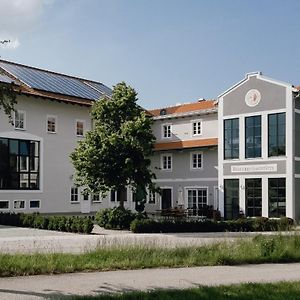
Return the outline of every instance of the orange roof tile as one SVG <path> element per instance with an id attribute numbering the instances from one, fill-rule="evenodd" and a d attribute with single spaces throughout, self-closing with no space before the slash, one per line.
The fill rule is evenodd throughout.
<path id="1" fill-rule="evenodd" d="M 176 106 L 158 109 L 151 110 L 147 111 L 153 116 L 160 116 L 160 111 L 163 109 L 167 110 L 166 111 L 166 115 L 182 113 L 194 111 L 212 109 L 216 107 L 216 105 L 215 100 L 202 100 L 204 101 L 193 102 L 195 103 L 184 104 Z"/>
<path id="2" fill-rule="evenodd" d="M 218 144 L 218 139 L 216 138 L 211 138 L 207 139 L 191 140 L 184 141 L 168 142 L 156 143 L 153 149 L 157 151 L 162 150 L 171 150 L 189 148 L 206 147 L 213 146 L 217 146 Z"/>

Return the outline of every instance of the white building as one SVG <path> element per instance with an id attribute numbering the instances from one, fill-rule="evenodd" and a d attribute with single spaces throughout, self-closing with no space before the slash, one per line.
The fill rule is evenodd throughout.
<path id="1" fill-rule="evenodd" d="M 275 217 L 283 215 L 300 220 L 300 206 L 297 199 L 300 195 L 300 142 L 296 138 L 300 121 L 300 100 L 296 97 L 299 91 L 290 84 L 267 78 L 259 73 L 253 73 L 221 95 L 217 101 L 207 100 L 149 111 L 154 117 L 153 132 L 157 139 L 154 155 L 152 159 L 152 167 L 157 176 L 156 184 L 162 188 L 162 195 L 149 195 L 146 207 L 147 212 L 155 212 L 165 209 L 180 207 L 190 210 L 192 214 L 199 214 L 198 209 L 210 205 L 228 219 L 237 217 L 238 215 Z M 113 191 L 103 199 L 96 196 L 83 196 L 78 188 L 74 187 L 73 178 L 74 170 L 69 158 L 78 140 L 82 139 L 86 131 L 91 129 L 92 123 L 89 115 L 91 104 L 104 94 L 111 96 L 111 90 L 101 83 L 38 69 L 0 60 L 0 81 L 6 83 L 14 81 L 19 87 L 14 125 L 9 124 L 7 116 L 0 110 L 0 211 L 55 213 L 93 213 L 100 209 L 117 205 L 118 199 L 123 198 L 127 208 L 134 209 L 135 205 L 131 190 Z"/>

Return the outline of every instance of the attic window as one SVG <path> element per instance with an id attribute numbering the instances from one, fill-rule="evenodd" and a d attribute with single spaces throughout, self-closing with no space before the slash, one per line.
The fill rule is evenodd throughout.
<path id="1" fill-rule="evenodd" d="M 166 109 L 161 109 L 160 112 L 161 117 L 162 116 L 167 114 L 167 113 Z"/>

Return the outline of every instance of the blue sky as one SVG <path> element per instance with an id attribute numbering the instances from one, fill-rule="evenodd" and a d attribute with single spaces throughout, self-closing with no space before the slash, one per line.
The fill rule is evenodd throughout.
<path id="1" fill-rule="evenodd" d="M 139 92 L 139 103 L 146 108 L 153 108 L 194 101 L 202 97 L 208 99 L 215 97 L 244 77 L 245 73 L 258 70 L 271 77 L 300 86 L 300 41 L 299 37 L 300 17 L 300 1 L 294 0 L 143 0 L 0 0 L 0 39 L 8 38 L 13 41 L 10 45 L 0 49 L 1 58 L 21 63 L 100 81 L 110 86 L 124 80 Z"/>

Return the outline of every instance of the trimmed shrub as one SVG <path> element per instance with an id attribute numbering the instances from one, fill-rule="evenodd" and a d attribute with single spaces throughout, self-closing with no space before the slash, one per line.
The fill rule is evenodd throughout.
<path id="1" fill-rule="evenodd" d="M 73 232 L 87 233 L 91 233 L 93 229 L 93 223 L 92 218 L 88 217 L 76 217 L 72 216 L 68 217 L 64 216 L 44 216 L 37 213 L 31 214 L 26 214 L 4 213 L 0 213 L 0 224 L 3 225 L 19 226 L 24 227 L 29 227 L 41 229 L 53 230 Z"/>
<path id="2" fill-rule="evenodd" d="M 97 212 L 96 217 L 96 221 L 98 225 L 107 229 L 129 229 L 130 227 L 131 222 L 135 219 L 137 215 L 129 210 L 124 208 L 119 207 L 115 207 L 111 209 L 104 209 Z M 139 215 L 139 218 L 141 218 L 141 215 Z"/>

